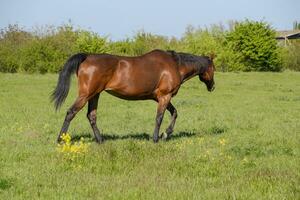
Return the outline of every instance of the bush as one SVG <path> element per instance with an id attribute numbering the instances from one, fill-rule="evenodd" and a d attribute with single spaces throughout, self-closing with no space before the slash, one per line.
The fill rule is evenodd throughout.
<path id="1" fill-rule="evenodd" d="M 197 55 L 204 55 L 208 56 L 213 53 L 217 56 L 215 60 L 215 65 L 217 70 L 226 71 L 237 71 L 243 69 L 244 65 L 237 59 L 240 55 L 240 52 L 235 52 L 230 48 L 226 47 L 226 37 L 225 37 L 227 33 L 222 25 L 215 25 L 208 29 L 196 29 L 191 26 L 188 27 L 186 32 L 182 40 L 184 45 L 184 51 Z"/>
<path id="2" fill-rule="evenodd" d="M 120 41 L 110 42 L 109 47 L 109 52 L 113 54 L 120 55 L 124 55 L 128 56 L 129 55 L 133 55 L 132 42 L 131 40 L 127 38 L 127 39 Z"/>
<path id="3" fill-rule="evenodd" d="M 300 69 L 299 43 L 294 43 L 286 48 L 278 48 L 275 38 L 275 32 L 265 22 L 254 22 L 248 20 L 238 23 L 232 23 L 232 29 L 227 30 L 221 25 L 214 25 L 209 28 L 203 29 L 196 29 L 191 26 L 188 27 L 183 37 L 179 39 L 166 37 L 140 31 L 131 38 L 119 41 L 109 41 L 107 37 L 101 37 L 96 33 L 89 31 L 80 29 L 76 29 L 70 24 L 68 24 L 57 27 L 52 26 L 40 27 L 30 32 L 26 31 L 17 25 L 10 25 L 0 31 L 0 72 L 17 72 L 21 71 L 32 73 L 36 72 L 40 73 L 55 72 L 60 71 L 67 58 L 74 54 L 79 52 L 94 53 L 107 53 L 130 56 L 135 56 L 143 54 L 154 49 L 172 50 L 200 55 L 209 55 L 212 53 L 216 54 L 215 64 L 218 70 L 225 71 L 280 71 L 283 65 L 287 69 L 298 70 Z M 281 66 L 281 59 L 283 63 Z"/>
<path id="4" fill-rule="evenodd" d="M 186 32 L 183 38 L 183 42 L 185 51 L 196 55 L 208 55 L 214 52 L 214 53 L 218 54 L 219 53 L 221 49 L 222 41 L 220 41 L 216 38 L 213 36 L 212 32 L 207 29 L 201 30 L 203 29 L 194 29 L 193 27 L 189 27 Z M 223 38 L 219 39 L 222 40 L 222 39 Z"/>
<path id="5" fill-rule="evenodd" d="M 141 55 L 154 49 L 166 49 L 168 45 L 168 38 L 166 37 L 161 36 L 152 34 L 151 33 L 147 33 L 143 31 L 139 31 L 133 38 L 131 45 L 132 45 L 132 51 L 133 55 Z"/>
<path id="6" fill-rule="evenodd" d="M 0 47 L 1 45 L 0 52 L 0 71 L 5 72 L 16 72 L 19 70 L 20 66 L 21 50 L 32 40 L 33 36 L 32 34 L 23 30 L 23 28 L 22 28 L 17 25 L 9 25 L 8 27 L 1 30 L 0 33 Z"/>
<path id="7" fill-rule="evenodd" d="M 75 47 L 75 43 L 78 33 L 74 31 L 72 26 L 68 25 L 64 25 L 56 28 L 52 27 L 47 27 L 43 29 L 36 30 L 30 33 L 25 31 L 17 25 L 11 25 L 1 31 L 0 44 L 2 48 L 0 50 L 0 71 L 5 72 L 18 72 L 22 71 L 31 73 L 36 72 L 42 73 L 51 72 L 58 72 L 65 61 L 68 57 L 78 51 Z"/>
<path id="8" fill-rule="evenodd" d="M 227 46 L 235 52 L 240 52 L 241 54 L 236 57 L 237 61 L 243 63 L 245 67 L 243 70 L 246 71 L 281 71 L 282 67 L 279 55 L 280 50 L 275 39 L 275 32 L 269 25 L 264 22 L 256 22 L 247 20 L 242 22 L 236 23 L 233 31 L 229 32 L 226 37 L 227 42 Z"/>
<path id="9" fill-rule="evenodd" d="M 18 72 L 22 71 L 31 73 L 36 72 L 42 73 L 51 72 L 56 72 L 60 71 L 66 59 L 77 52 L 98 53 L 102 53 L 107 51 L 107 39 L 101 37 L 94 33 L 82 30 L 74 30 L 72 25 L 67 24 L 56 28 L 50 26 L 39 28 L 30 33 L 25 31 L 17 25 L 11 25 L 1 31 L 0 40 L 1 49 L 0 50 L 0 71 L 5 72 Z"/>
<path id="10" fill-rule="evenodd" d="M 150 51 L 154 49 L 173 50 L 178 50 L 183 48 L 181 48 L 182 46 L 181 41 L 176 39 L 177 38 L 169 38 L 144 32 L 145 31 L 140 31 L 135 35 L 134 35 L 132 39 L 128 38 L 124 40 L 112 42 L 112 40 L 109 45 L 109 52 L 113 54 L 131 56 L 136 56 L 141 55 Z"/>
<path id="11" fill-rule="evenodd" d="M 76 48 L 79 52 L 90 53 L 103 53 L 107 52 L 108 48 L 107 42 L 107 38 L 103 38 L 101 37 L 97 34 L 96 33 L 87 31 L 81 30 L 78 35 L 78 37 L 76 41 Z"/>
<path id="12" fill-rule="evenodd" d="M 284 68 L 287 69 L 298 71 L 300 71 L 300 41 L 298 40 L 299 41 L 295 40 L 297 41 L 290 41 L 290 44 L 283 48 L 282 49 L 282 59 Z"/>

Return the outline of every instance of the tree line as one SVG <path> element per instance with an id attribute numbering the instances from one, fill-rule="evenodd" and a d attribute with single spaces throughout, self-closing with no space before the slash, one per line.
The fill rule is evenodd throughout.
<path id="1" fill-rule="evenodd" d="M 275 39 L 275 31 L 267 22 L 257 21 L 244 20 L 239 22 L 233 22 L 226 28 L 222 25 L 213 25 L 208 28 L 196 28 L 189 25 L 181 38 L 167 37 L 150 33 L 143 31 L 139 31 L 132 37 L 117 41 L 113 41 L 92 31 L 76 28 L 71 24 L 66 24 L 59 26 L 52 26 L 38 27 L 28 31 L 16 24 L 8 26 L 0 30 L 0 71 L 2 72 L 53 73 L 59 72 L 67 58 L 73 54 L 80 52 L 91 53 L 107 53 L 120 55 L 133 56 L 140 55 L 154 49 L 172 50 L 199 55 L 208 55 L 212 53 L 217 55 L 215 62 L 218 71 L 282 71 L 286 69 L 300 71 L 300 41 L 292 41 L 288 46 L 281 46 Z"/>

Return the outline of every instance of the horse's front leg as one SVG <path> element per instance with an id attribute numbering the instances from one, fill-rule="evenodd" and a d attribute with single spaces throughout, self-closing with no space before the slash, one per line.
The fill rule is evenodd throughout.
<path id="1" fill-rule="evenodd" d="M 170 137 L 173 132 L 177 116 L 177 111 L 175 107 L 173 106 L 171 102 L 170 102 L 167 107 L 167 110 L 170 112 L 171 116 L 171 121 L 167 129 L 166 130 L 166 135 L 167 133 L 166 139 L 169 139 Z"/>
<path id="2" fill-rule="evenodd" d="M 164 113 L 171 99 L 171 95 L 170 94 L 162 96 L 157 99 L 158 101 L 157 113 L 156 118 L 156 123 L 153 135 L 153 139 L 154 143 L 157 143 L 159 139 L 159 132 L 161 124 L 163 119 Z"/>

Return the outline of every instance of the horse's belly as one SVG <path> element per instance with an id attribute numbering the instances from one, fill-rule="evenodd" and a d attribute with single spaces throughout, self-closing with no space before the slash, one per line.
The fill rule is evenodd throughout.
<path id="1" fill-rule="evenodd" d="M 140 100 L 153 99 L 153 95 L 152 92 L 147 91 L 149 92 L 143 91 L 145 92 L 137 91 L 132 91 L 120 90 L 108 88 L 105 91 L 110 94 L 119 98 L 129 100 Z"/>

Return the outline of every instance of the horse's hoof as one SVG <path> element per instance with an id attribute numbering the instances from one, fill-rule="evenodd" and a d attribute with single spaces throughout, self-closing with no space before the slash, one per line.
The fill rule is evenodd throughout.
<path id="1" fill-rule="evenodd" d="M 173 129 L 171 128 L 167 128 L 166 131 L 167 137 L 168 137 L 173 133 Z"/>
<path id="2" fill-rule="evenodd" d="M 163 133 L 161 136 L 161 138 L 163 141 L 167 141 L 168 139 L 168 134 L 167 133 Z"/>
<path id="3" fill-rule="evenodd" d="M 170 139 L 173 132 L 173 129 L 167 128 L 166 131 L 166 135 L 164 139 L 166 141 Z"/>

